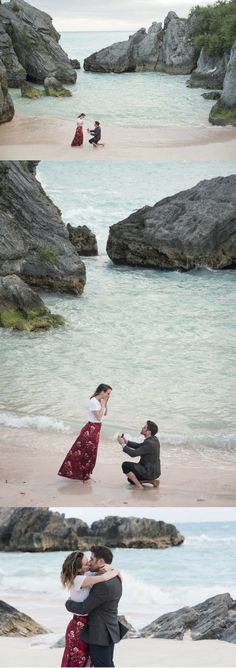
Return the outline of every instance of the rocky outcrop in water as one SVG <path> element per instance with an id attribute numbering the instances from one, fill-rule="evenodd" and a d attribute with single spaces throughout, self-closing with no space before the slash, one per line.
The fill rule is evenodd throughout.
<path id="1" fill-rule="evenodd" d="M 116 547 L 161 548 L 173 547 L 181 544 L 185 540 L 174 525 L 143 518 L 132 517 L 128 518 L 114 517 L 110 516 L 98 522 L 94 522 L 89 529 L 87 524 L 76 518 L 67 519 L 62 515 L 44 508 L 9 508 L 0 510 L 0 551 L 26 551 L 33 552 L 62 550 L 67 551 L 79 549 L 85 550 L 90 549 L 92 545 L 101 543 L 106 544 L 112 548 Z"/>
<path id="2" fill-rule="evenodd" d="M 35 176 L 36 163 L 24 161 L 1 161 L 0 166 L 0 276 L 15 274 L 33 288 L 80 294 L 83 290 L 86 280 L 85 267 L 69 240 L 68 233 L 61 217 L 61 213 L 46 194 Z"/>
<path id="3" fill-rule="evenodd" d="M 222 94 L 218 102 L 213 107 L 210 112 L 209 119 L 210 122 L 215 125 L 225 125 L 230 124 L 236 126 L 236 41 L 231 50 L 230 57 L 225 75 Z"/>
<path id="4" fill-rule="evenodd" d="M 32 82 L 43 83 L 46 76 L 55 76 L 61 82 L 74 83 L 76 79 L 76 73 L 67 55 L 59 45 L 60 36 L 53 26 L 51 16 L 22 0 L 11 0 L 0 6 L 0 23 L 2 29 L 0 35 L 0 52 L 2 52 L 2 59 L 7 71 L 7 78 L 10 86 L 18 87 L 25 78 Z"/>
<path id="5" fill-rule="evenodd" d="M 157 202 L 154 206 L 146 206 L 132 214 L 126 219 L 111 226 L 107 244 L 107 252 L 113 263 L 135 266 L 151 267 L 156 269 L 188 271 L 194 268 L 207 266 L 215 269 L 236 268 L 236 175 L 202 181 L 192 188 L 181 192 Z"/>
<path id="6" fill-rule="evenodd" d="M 210 598 L 201 603 L 191 607 L 185 607 L 173 612 L 160 616 L 153 622 L 142 629 L 140 633 L 140 637 L 165 638 L 170 638 L 179 640 L 183 640 L 184 636 L 187 631 L 191 632 L 192 640 L 218 639 L 236 643 L 236 602 L 231 598 L 230 594 L 224 593 Z"/>
<path id="7" fill-rule="evenodd" d="M 15 608 L 9 605 L 3 601 L 0 601 L 0 636 L 30 636 L 48 633 L 41 625 L 36 622 L 30 617 L 19 611 Z"/>
<path id="8" fill-rule="evenodd" d="M 28 98 L 30 99 L 34 99 L 42 97 L 45 93 L 41 90 L 33 86 L 33 85 L 26 81 L 24 81 L 21 85 L 21 93 L 22 97 Z"/>
<path id="9" fill-rule="evenodd" d="M 79 255 L 86 256 L 98 256 L 98 249 L 96 237 L 95 235 L 86 225 L 74 227 L 67 223 L 67 229 L 69 234 L 69 238 L 72 244 L 76 249 Z"/>
<path id="10" fill-rule="evenodd" d="M 174 74 L 186 74 L 191 72 L 196 65 L 196 54 L 191 37 L 191 20 L 187 21 L 179 18 L 175 12 L 169 12 L 164 22 L 164 26 L 160 23 L 154 22 L 147 31 L 143 27 L 139 30 L 126 41 L 113 44 L 93 54 L 84 60 L 84 69 L 99 72 L 115 72 L 119 73 L 123 72 L 140 71 L 157 71 L 166 72 Z"/>
<path id="11" fill-rule="evenodd" d="M 215 88 L 222 89 L 225 75 L 229 58 L 229 53 L 225 53 L 220 56 L 211 56 L 205 47 L 201 49 L 196 68 L 192 73 L 190 78 L 187 83 L 188 87 L 212 89 Z"/>
<path id="12" fill-rule="evenodd" d="M 61 316 L 52 314 L 37 293 L 36 293 L 17 276 L 14 275 L 0 278 L 0 327 L 11 328 L 18 330 L 35 331 L 44 330 L 64 324 L 64 320 Z"/>
<path id="13" fill-rule="evenodd" d="M 7 81 L 6 70 L 0 58 L 0 124 L 11 121 L 14 115 L 14 106 L 11 97 L 8 92 L 8 86 Z"/>
<path id="14" fill-rule="evenodd" d="M 69 97 L 72 95 L 70 91 L 65 88 L 56 78 L 51 76 L 52 77 L 46 77 L 44 81 L 44 86 L 46 95 L 50 96 L 59 97 Z"/>

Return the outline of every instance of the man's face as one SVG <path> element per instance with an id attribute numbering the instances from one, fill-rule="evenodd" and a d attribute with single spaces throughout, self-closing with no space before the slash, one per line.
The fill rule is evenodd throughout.
<path id="1" fill-rule="evenodd" d="M 145 436 L 147 435 L 148 429 L 147 424 L 145 424 L 142 428 L 140 433 Z"/>
<path id="2" fill-rule="evenodd" d="M 91 553 L 91 555 L 89 565 L 91 572 L 97 572 L 103 568 L 105 564 L 104 560 L 102 559 L 97 559 L 93 553 Z"/>

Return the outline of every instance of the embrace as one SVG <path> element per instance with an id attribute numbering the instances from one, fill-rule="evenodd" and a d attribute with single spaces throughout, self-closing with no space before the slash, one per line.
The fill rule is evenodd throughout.
<path id="1" fill-rule="evenodd" d="M 66 609 L 74 615 L 68 625 L 65 638 L 65 648 L 61 664 L 63 668 L 70 666 L 79 668 L 84 666 L 103 667 L 113 667 L 114 644 L 119 642 L 128 630 L 118 619 L 118 604 L 122 594 L 122 585 L 120 573 L 112 567 L 113 554 L 108 547 L 101 545 L 91 547 L 91 556 L 89 561 L 84 553 L 79 551 L 71 553 L 63 563 L 61 575 L 62 584 L 69 589 L 70 597 L 66 604 Z"/>

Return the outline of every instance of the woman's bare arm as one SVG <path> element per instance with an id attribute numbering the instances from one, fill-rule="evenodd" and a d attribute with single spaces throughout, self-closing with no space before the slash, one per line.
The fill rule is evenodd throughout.
<path id="1" fill-rule="evenodd" d="M 82 588 L 95 585 L 114 578 L 115 577 L 120 576 L 119 571 L 115 569 L 111 569 L 100 575 L 96 576 L 97 575 L 91 576 L 86 576 L 83 581 L 81 585 L 81 589 Z"/>

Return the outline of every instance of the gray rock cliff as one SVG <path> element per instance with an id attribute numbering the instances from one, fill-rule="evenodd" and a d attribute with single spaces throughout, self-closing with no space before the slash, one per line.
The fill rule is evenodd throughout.
<path id="1" fill-rule="evenodd" d="M 231 50 L 229 61 L 227 67 L 223 85 L 223 92 L 218 102 L 213 107 L 210 112 L 209 120 L 212 124 L 219 125 L 225 125 L 230 124 L 236 126 L 236 40 Z"/>
<path id="2" fill-rule="evenodd" d="M 0 60 L 0 124 L 11 121 L 14 115 L 14 106 L 10 95 L 8 91 L 8 85 L 7 80 L 6 69 L 1 59 Z"/>
<path id="3" fill-rule="evenodd" d="M 222 89 L 228 63 L 229 59 L 229 53 L 225 53 L 221 56 L 211 56 L 205 47 L 201 49 L 201 51 L 197 63 L 197 67 L 191 74 L 191 76 L 187 83 L 188 87 L 199 87 L 209 89 L 217 88 Z"/>

